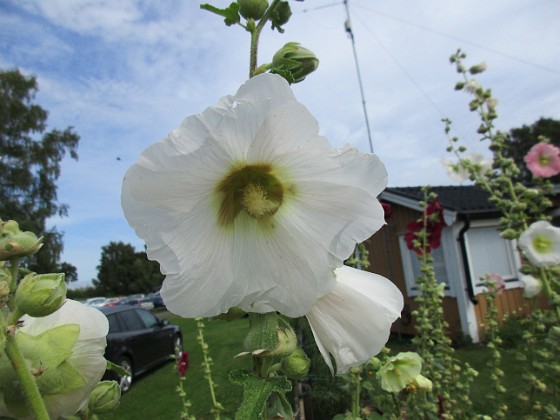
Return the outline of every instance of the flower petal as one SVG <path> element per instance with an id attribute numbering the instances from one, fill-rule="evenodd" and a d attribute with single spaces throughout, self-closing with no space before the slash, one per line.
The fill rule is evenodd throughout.
<path id="1" fill-rule="evenodd" d="M 123 184 L 121 200 L 125 216 L 138 235 L 146 241 L 148 258 L 158 261 L 165 278 L 161 295 L 171 312 L 187 317 L 219 315 L 234 306 L 257 312 L 279 311 L 289 316 L 301 316 L 309 312 L 316 299 L 328 293 L 334 286 L 333 272 L 353 251 L 355 244 L 368 238 L 384 224 L 383 211 L 376 197 L 387 184 L 387 172 L 376 156 L 359 152 L 349 147 L 334 151 L 325 138 L 318 136 L 318 124 L 304 106 L 296 102 L 288 84 L 279 75 L 259 75 L 244 84 L 235 95 L 223 98 L 220 104 L 184 121 L 181 127 L 165 139 L 148 148 L 126 174 Z M 242 172 L 248 167 L 265 169 L 267 179 L 279 186 L 278 208 L 265 216 L 247 213 L 237 200 L 247 185 L 252 185 L 251 172 Z M 221 213 L 224 208 L 234 208 L 225 223 Z M 226 194 L 221 189 L 231 181 L 234 189 Z M 249 178 L 234 178 L 241 173 Z M 257 178 L 257 185 L 265 178 Z"/>
<path id="2" fill-rule="evenodd" d="M 380 351 L 388 340 L 391 325 L 400 315 L 403 305 L 403 298 L 401 292 L 393 283 L 381 276 L 371 273 L 343 266 L 336 271 L 337 284 L 333 291 L 318 300 L 312 310 L 307 316 L 314 336 L 320 351 L 326 363 L 333 373 L 333 368 L 330 355 L 334 357 L 338 373 L 345 373 L 349 368 L 363 364 Z"/>
<path id="3" fill-rule="evenodd" d="M 531 224 L 528 229 L 521 234 L 518 241 L 518 246 L 533 265 L 537 267 L 559 265 L 560 263 L 560 228 L 556 227 L 545 221 L 538 221 Z"/>

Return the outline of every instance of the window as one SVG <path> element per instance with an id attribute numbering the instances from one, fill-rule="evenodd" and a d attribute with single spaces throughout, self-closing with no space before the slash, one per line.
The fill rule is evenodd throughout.
<path id="1" fill-rule="evenodd" d="M 506 240 L 501 237 L 496 226 L 475 226 L 466 231 L 465 238 L 469 260 L 470 270 L 473 282 L 475 288 L 481 288 L 480 278 L 485 274 L 494 273 L 501 275 L 508 287 L 518 287 L 517 283 L 518 277 L 517 273 L 518 263 L 514 246 L 512 241 Z"/>
<path id="2" fill-rule="evenodd" d="M 113 315 L 108 315 L 107 317 L 109 324 L 109 333 L 116 333 L 121 332 L 120 323 L 119 325 L 118 320 L 115 314 L 111 314 Z"/>
<path id="3" fill-rule="evenodd" d="M 121 320 L 123 321 L 127 331 L 134 331 L 141 330 L 145 328 L 143 323 L 141 319 L 137 315 L 135 310 L 128 310 L 120 313 Z"/>
<path id="4" fill-rule="evenodd" d="M 409 296 L 416 296 L 420 294 L 420 292 L 416 283 L 416 278 L 421 275 L 421 264 L 416 253 L 408 248 L 404 239 L 404 234 L 399 237 L 399 242 L 403 264 L 404 273 L 407 286 L 407 291 Z M 447 228 L 444 228 L 442 235 L 442 246 L 432 251 L 433 264 L 437 281 L 440 283 L 446 283 L 445 290 L 446 295 L 450 295 L 450 284 L 447 269 L 443 242 L 443 236 L 447 234 Z"/>
<path id="5" fill-rule="evenodd" d="M 146 311 L 142 310 L 135 311 L 140 317 L 145 325 L 146 328 L 151 328 L 157 325 L 158 323 L 158 319 L 152 314 Z"/>

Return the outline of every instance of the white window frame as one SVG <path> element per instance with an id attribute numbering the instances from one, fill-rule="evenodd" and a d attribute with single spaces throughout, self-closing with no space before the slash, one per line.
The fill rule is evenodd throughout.
<path id="1" fill-rule="evenodd" d="M 398 235 L 401 257 L 408 296 L 413 297 L 418 296 L 421 294 L 416 282 L 416 277 L 413 268 L 413 258 L 418 258 L 416 253 L 412 250 L 408 249 L 405 239 L 404 240 L 405 232 Z M 451 284 L 448 260 L 449 260 L 449 251 L 447 248 L 449 242 L 448 238 L 452 236 L 451 229 L 445 227 L 442 232 L 442 235 L 440 248 L 443 256 L 445 272 L 448 280 L 444 290 L 444 296 L 454 297 L 455 294 Z"/>
<path id="2" fill-rule="evenodd" d="M 496 229 L 496 235 L 499 235 L 499 219 L 492 219 L 490 220 L 473 221 L 470 227 L 465 233 L 465 243 L 467 255 L 469 263 L 469 273 L 472 280 L 475 295 L 485 292 L 486 288 L 481 283 L 479 278 L 476 278 L 476 274 L 474 273 L 473 260 L 471 249 L 471 244 L 469 240 L 469 231 L 476 229 Z M 515 240 L 508 240 L 501 238 L 505 242 L 506 250 L 506 255 L 508 259 L 507 263 L 510 269 L 511 276 L 503 276 L 503 273 L 497 273 L 502 275 L 507 289 L 523 287 L 523 285 L 519 279 L 519 269 L 521 265 L 521 260 L 517 248 L 517 244 Z"/>

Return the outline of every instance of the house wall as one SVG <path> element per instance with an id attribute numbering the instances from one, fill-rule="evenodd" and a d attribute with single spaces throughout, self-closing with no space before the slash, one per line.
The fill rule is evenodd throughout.
<path id="1" fill-rule="evenodd" d="M 530 303 L 523 297 L 523 288 L 515 288 L 506 290 L 496 297 L 496 302 L 495 302 L 498 312 L 498 318 L 501 322 L 506 314 L 527 315 L 532 311 Z M 475 307 L 476 316 L 479 328 L 481 338 L 483 339 L 487 329 L 484 317 L 488 307 L 487 300 L 483 294 L 478 294 L 477 297 L 478 303 Z M 540 298 L 535 302 L 536 306 L 542 308 L 546 308 L 548 305 L 545 297 L 542 293 Z"/>
<path id="2" fill-rule="evenodd" d="M 407 335 L 415 335 L 414 318 L 411 314 L 416 307 L 414 297 L 408 295 L 399 240 L 399 236 L 406 233 L 408 223 L 420 217 L 420 212 L 401 205 L 392 204 L 393 212 L 386 225 L 371 237 L 366 244 L 369 254 L 370 266 L 367 270 L 381 275 L 393 281 L 403 294 L 405 303 L 401 318 L 392 325 L 392 332 Z M 475 342 L 484 338 L 485 327 L 484 315 L 487 310 L 487 303 L 483 294 L 476 294 L 477 304 L 472 303 L 465 294 L 466 280 L 462 260 L 456 240 L 463 225 L 462 221 L 457 223 L 450 229 L 449 236 L 442 237 L 442 246 L 446 247 L 446 259 L 449 279 L 453 284 L 450 291 L 450 296 L 445 296 L 443 303 L 445 316 L 448 323 L 450 336 L 454 338 L 461 332 L 470 336 Z M 496 303 L 500 320 L 508 313 L 528 314 L 531 310 L 527 302 L 523 297 L 523 290 L 520 286 L 505 290 L 497 299 Z M 543 308 L 547 306 L 546 299 L 542 298 L 538 305 Z M 460 315 L 460 306 L 463 310 L 463 316 Z"/>
<path id="3" fill-rule="evenodd" d="M 398 205 L 393 205 L 393 213 L 385 226 L 376 233 L 367 241 L 366 246 L 369 252 L 370 266 L 367 270 L 381 275 L 394 282 L 403 294 L 405 305 L 401 318 L 392 325 L 392 332 L 407 335 L 415 334 L 414 321 L 411 313 L 417 306 L 413 297 L 408 296 L 401 254 L 398 239 L 399 235 L 406 233 L 408 223 L 420 217 L 420 212 Z M 458 310 L 457 299 L 452 297 L 445 297 L 443 304 L 445 317 L 450 327 L 450 333 L 453 337 L 462 329 Z"/>

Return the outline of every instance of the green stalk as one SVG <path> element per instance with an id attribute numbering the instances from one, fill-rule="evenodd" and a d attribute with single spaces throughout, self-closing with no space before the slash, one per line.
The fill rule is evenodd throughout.
<path id="1" fill-rule="evenodd" d="M 255 28 L 251 30 L 250 57 L 250 65 L 249 78 L 252 78 L 254 76 L 257 69 L 258 49 L 258 45 L 261 32 L 264 26 L 269 19 L 272 13 L 277 6 L 281 0 L 273 0 L 272 4 L 269 7 Z"/>
<path id="2" fill-rule="evenodd" d="M 31 408 L 35 416 L 36 420 L 49 420 L 50 418 L 41 395 L 37 386 L 35 379 L 28 368 L 15 341 L 15 338 L 9 334 L 6 334 L 7 336 L 5 352 L 10 360 L 22 387 L 25 392 Z"/>
<path id="3" fill-rule="evenodd" d="M 546 295 L 552 300 L 552 304 L 557 320 L 560 321 L 560 307 L 558 304 L 558 295 L 552 290 L 548 276 L 548 272 L 542 267 L 540 269 L 540 276 Z"/>
<path id="4" fill-rule="evenodd" d="M 353 396 L 352 410 L 352 414 L 353 418 L 360 418 L 360 404 L 361 382 L 361 378 L 360 373 L 352 373 L 355 383 L 355 388 Z"/>

